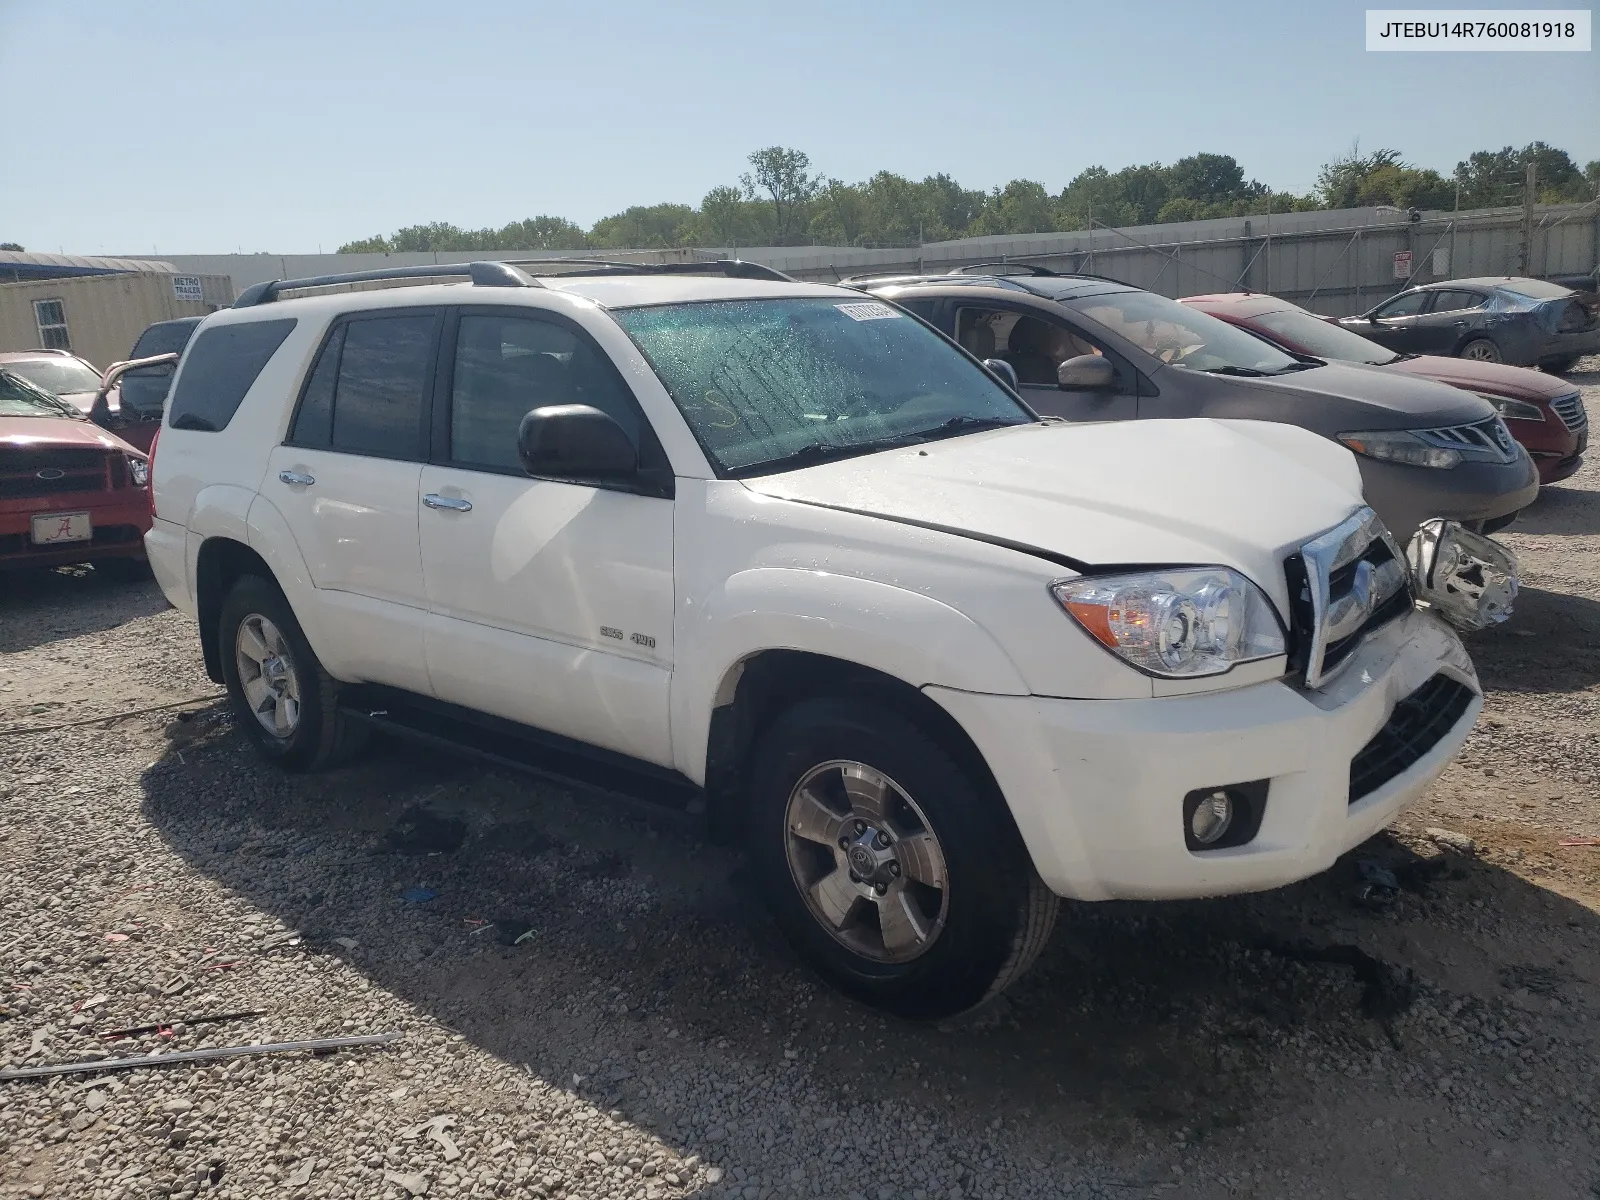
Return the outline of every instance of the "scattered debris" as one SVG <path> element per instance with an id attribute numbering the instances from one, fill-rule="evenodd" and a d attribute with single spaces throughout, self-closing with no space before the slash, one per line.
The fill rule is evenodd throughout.
<path id="1" fill-rule="evenodd" d="M 446 1131 L 457 1124 L 456 1116 L 442 1113 L 425 1122 L 402 1131 L 400 1135 L 403 1140 L 411 1140 L 424 1135 L 439 1146 L 446 1163 L 452 1162 L 461 1157 L 461 1153 L 454 1141 Z"/>
<path id="2" fill-rule="evenodd" d="M 1562 847 L 1600 847 L 1600 837 L 1575 837 L 1561 840 L 1558 845 Z"/>
<path id="3" fill-rule="evenodd" d="M 33 1031 L 31 1039 L 31 1046 L 24 1058 L 31 1058 L 41 1053 L 56 1031 L 54 1026 L 45 1026 Z"/>
<path id="4" fill-rule="evenodd" d="M 180 994 L 190 986 L 192 981 L 186 975 L 176 975 L 160 989 L 161 996 L 166 997 Z"/>
<path id="5" fill-rule="evenodd" d="M 216 1014 L 205 1014 L 152 1023 L 140 1026 L 114 1029 L 100 1032 L 97 1036 L 106 1039 L 113 1039 L 143 1035 L 171 1029 L 174 1024 L 181 1023 L 186 1025 L 210 1024 L 245 1019 L 249 1019 L 265 1015 L 269 1011 L 263 1007 L 250 1010 Z"/>
<path id="6" fill-rule="evenodd" d="M 105 936 L 106 941 L 115 943 L 129 941 L 129 935 L 119 932 L 108 932 Z"/>
<path id="7" fill-rule="evenodd" d="M 1361 879 L 1361 883 L 1354 898 L 1359 906 L 1372 909 L 1384 909 L 1394 902 L 1400 892 L 1400 883 L 1394 872 L 1387 866 L 1373 858 L 1363 858 L 1355 860 Z"/>
<path id="8" fill-rule="evenodd" d="M 357 1046 L 388 1044 L 405 1036 L 398 1031 L 380 1034 L 357 1035 L 277 1043 L 213 1048 L 112 1059 L 91 1059 L 70 1063 L 0 1070 L 0 1082 L 54 1075 L 132 1069 L 243 1056 L 301 1051 L 325 1051 Z"/>
<path id="9" fill-rule="evenodd" d="M 514 946 L 532 938 L 535 932 L 532 922 L 522 918 L 504 918 L 494 921 L 493 925 L 497 932 L 497 939 L 501 945 Z"/>
<path id="10" fill-rule="evenodd" d="M 359 944 L 358 939 L 347 937 L 339 937 L 331 939 L 332 943 L 341 947 L 348 952 L 355 950 Z"/>
<path id="11" fill-rule="evenodd" d="M 298 931 L 292 930 L 272 935 L 264 939 L 260 947 L 262 951 L 269 951 L 284 946 L 294 946 L 299 945 L 302 939 L 302 934 Z"/>
<path id="12" fill-rule="evenodd" d="M 411 903 L 425 903 L 436 898 L 438 894 L 436 890 L 420 886 L 414 886 L 404 890 L 401 894 L 401 898 Z"/>
<path id="13" fill-rule="evenodd" d="M 1468 835 L 1437 827 L 1430 827 L 1424 830 L 1424 836 L 1438 845 L 1462 854 L 1474 854 L 1477 849 L 1477 842 Z"/>
<path id="14" fill-rule="evenodd" d="M 312 1160 L 304 1160 L 291 1172 L 286 1181 L 289 1187 L 300 1187 L 309 1183 L 313 1172 L 314 1164 Z"/>
<path id="15" fill-rule="evenodd" d="M 447 817 L 415 805 L 403 810 L 395 824 L 385 833 L 385 842 L 391 850 L 402 853 L 421 854 L 452 853 L 460 848 L 466 838 L 467 824 L 459 818 Z"/>

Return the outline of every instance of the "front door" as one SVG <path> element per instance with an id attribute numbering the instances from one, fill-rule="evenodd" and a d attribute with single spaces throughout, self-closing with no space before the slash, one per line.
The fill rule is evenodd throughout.
<path id="1" fill-rule="evenodd" d="M 1403 294 L 1373 310 L 1368 321 L 1352 323 L 1352 327 L 1359 333 L 1397 352 L 1416 353 L 1417 327 L 1421 313 L 1429 297 L 1428 292 L 1416 291 Z"/>
<path id="2" fill-rule="evenodd" d="M 273 451 L 260 494 L 284 515 L 319 594 L 319 618 L 326 635 L 329 667 L 350 679 L 383 683 L 423 693 L 430 691 L 422 640 L 427 608 L 416 520 L 427 405 L 441 313 L 413 309 L 352 316 L 335 323 L 309 376 L 287 441 Z"/>
<path id="3" fill-rule="evenodd" d="M 1021 395 L 1037 413 L 1075 421 L 1107 421 L 1132 419 L 1138 416 L 1137 375 L 1133 368 L 1079 329 L 1056 317 L 1036 310 L 990 304 L 955 305 L 955 336 L 959 342 L 979 359 L 998 358 L 1009 362 L 1017 373 Z M 1057 383 L 1056 370 L 1063 361 L 1081 355 L 1108 356 L 1117 368 L 1116 387 L 1102 391 L 1063 391 Z"/>
<path id="4" fill-rule="evenodd" d="M 440 698 L 659 764 L 673 764 L 667 721 L 668 693 L 673 655 L 673 500 L 631 483 L 600 487 L 528 477 L 516 452 L 518 428 L 525 413 L 545 405 L 585 403 L 613 415 L 632 436 L 646 461 L 665 462 L 633 397 L 605 355 L 579 328 L 554 315 L 469 307 L 458 312 L 446 334 L 448 396 L 441 396 L 434 431 L 434 461 L 421 472 L 421 551 L 429 608 L 427 651 L 430 675 Z"/>

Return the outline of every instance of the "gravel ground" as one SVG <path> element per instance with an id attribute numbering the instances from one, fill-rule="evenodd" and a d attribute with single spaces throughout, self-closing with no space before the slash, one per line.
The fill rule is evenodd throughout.
<path id="1" fill-rule="evenodd" d="M 0 581 L 0 981 L 0 1066 L 356 1033 L 401 1032 L 392 1046 L 0 1084 L 0 1197 L 736 1197 L 1283 1197 L 1600 1196 L 1600 848 L 1560 844 L 1600 830 L 1600 465 L 1547 492 L 1512 532 L 1529 584 L 1512 624 L 1474 640 L 1490 703 L 1466 750 L 1420 807 L 1322 877 L 1274 893 L 1199 903 L 1074 906 L 1030 977 L 984 1013 L 939 1027 L 895 1023 L 838 998 L 791 958 L 747 892 L 737 855 L 707 846 L 674 814 L 592 799 L 394 743 L 334 774 L 291 778 L 258 765 L 211 696 L 191 627 L 148 585 L 112 585 L 83 569 Z M 191 698 L 196 705 L 45 732 L 14 732 Z M 1363 894 L 1363 859 L 1393 871 L 1400 891 Z M 1600 422 L 1600 360 L 1575 375 Z M 109 1041 L 104 1030 L 161 1023 L 162 1030 Z M 215 1024 L 195 1018 L 261 1011 Z"/>

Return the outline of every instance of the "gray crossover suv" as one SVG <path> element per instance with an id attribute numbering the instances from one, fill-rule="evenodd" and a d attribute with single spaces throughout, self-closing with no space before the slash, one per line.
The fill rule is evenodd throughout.
<path id="1" fill-rule="evenodd" d="M 1445 516 L 1484 533 L 1505 527 L 1538 493 L 1535 465 L 1488 402 L 1460 389 L 1363 365 L 1292 355 L 1201 311 L 1116 281 L 1094 276 L 1062 275 L 1020 264 L 991 264 L 983 274 L 871 276 L 846 282 L 919 315 L 1014 385 L 1036 412 L 1077 421 L 1204 417 L 1257 419 L 1294 423 L 1340 442 L 1358 455 L 1368 501 L 1402 542 L 1426 519 Z"/>

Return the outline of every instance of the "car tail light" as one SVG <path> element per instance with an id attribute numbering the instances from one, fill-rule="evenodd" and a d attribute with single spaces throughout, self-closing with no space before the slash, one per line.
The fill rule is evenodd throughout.
<path id="1" fill-rule="evenodd" d="M 152 510 L 153 508 L 153 495 L 155 476 L 156 454 L 160 433 L 160 426 L 158 426 L 152 438 L 147 455 L 148 487 L 152 497 Z"/>

